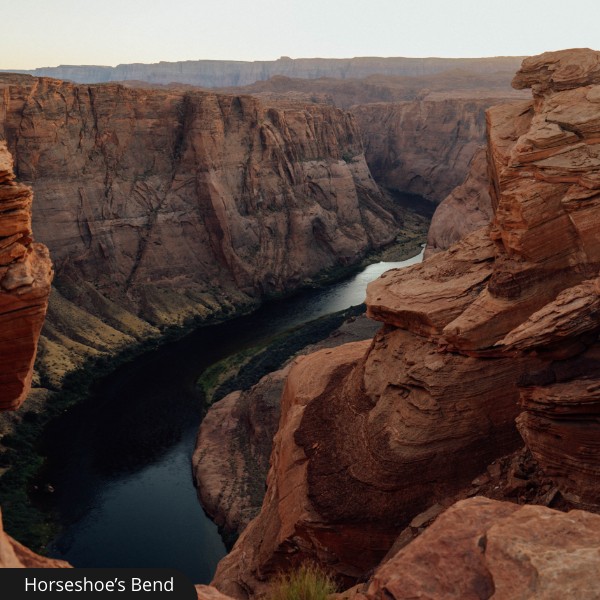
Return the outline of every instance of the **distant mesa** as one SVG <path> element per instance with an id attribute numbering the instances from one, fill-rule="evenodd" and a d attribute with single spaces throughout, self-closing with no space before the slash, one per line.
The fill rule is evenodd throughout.
<path id="1" fill-rule="evenodd" d="M 499 71 L 514 73 L 519 67 L 524 57 L 464 58 L 449 58 L 361 57 L 336 59 L 328 58 L 306 58 L 292 59 L 284 55 L 275 61 L 229 61 L 207 60 L 149 63 L 120 64 L 115 67 L 94 65 L 61 65 L 57 67 L 44 67 L 31 70 L 12 70 L 16 72 L 38 76 L 69 80 L 78 83 L 100 83 L 120 81 L 137 80 L 165 85 L 175 83 L 188 84 L 203 87 L 218 87 L 241 86 L 268 79 L 276 75 L 312 79 L 322 77 L 329 77 L 342 79 L 367 77 L 376 74 L 390 76 L 424 76 L 459 69 L 463 69 L 475 73 L 487 73 Z"/>

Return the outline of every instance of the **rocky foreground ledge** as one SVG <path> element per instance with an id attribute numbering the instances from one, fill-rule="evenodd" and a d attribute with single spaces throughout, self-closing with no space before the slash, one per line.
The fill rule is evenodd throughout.
<path id="1" fill-rule="evenodd" d="M 230 555 L 221 561 L 213 583 L 222 592 L 241 598 L 260 593 L 277 570 L 293 568 L 307 559 L 318 561 L 348 585 L 368 575 L 379 564 L 403 529 L 423 510 L 469 484 L 491 461 L 523 444 L 514 420 L 520 413 L 519 428 L 542 468 L 553 478 L 563 496 L 584 507 L 600 506 L 597 393 L 593 375 L 600 365 L 597 312 L 600 247 L 596 240 L 600 214 L 600 53 L 588 49 L 543 54 L 526 60 L 514 81 L 515 87 L 533 87 L 534 100 L 488 110 L 488 165 L 493 216 L 492 226 L 476 232 L 446 252 L 408 269 L 390 272 L 369 287 L 367 302 L 370 316 L 384 323 L 372 342 L 353 343 L 299 359 L 289 373 L 282 398 L 282 415 L 271 458 L 267 492 L 260 515 L 246 528 Z M 460 598 L 489 598 L 489 589 L 476 586 Z M 569 513 L 568 523 L 589 517 Z M 599 532 L 592 528 L 593 545 L 600 544 Z M 589 548 L 572 552 L 591 559 Z M 475 564 L 466 559 L 467 571 L 474 573 Z M 510 590 L 495 597 L 512 598 Z M 477 519 L 467 511 L 462 520 Z M 562 575 L 555 582 L 568 586 Z M 518 509 L 510 506 L 505 517 Z"/>

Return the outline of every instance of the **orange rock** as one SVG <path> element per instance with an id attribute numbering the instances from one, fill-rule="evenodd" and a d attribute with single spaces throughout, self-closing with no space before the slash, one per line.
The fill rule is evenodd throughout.
<path id="1" fill-rule="evenodd" d="M 599 426 L 600 410 L 600 380 L 592 377 L 542 386 L 524 388 L 521 392 L 521 405 L 525 410 L 517 420 L 519 430 L 529 448 L 548 476 L 555 480 L 562 494 L 574 504 L 583 507 L 598 507 L 600 503 L 600 452 Z"/>
<path id="2" fill-rule="evenodd" d="M 0 142 L 0 410 L 15 409 L 21 405 L 29 390 L 39 335 L 45 317 L 53 272 L 48 252 L 44 245 L 32 243 L 31 218 L 31 206 L 33 195 L 30 188 L 14 182 L 12 159 L 5 142 Z"/>
<path id="3" fill-rule="evenodd" d="M 211 586 L 203 585 L 196 585 L 196 589 L 198 600 L 231 600 L 231 598 L 221 593 L 215 588 Z"/>
<path id="4" fill-rule="evenodd" d="M 492 597 L 496 600 L 513 600 L 529 598 L 599 598 L 595 574 L 600 567 L 600 558 L 597 549 L 600 539 L 600 516 L 580 511 L 573 511 L 567 514 L 538 506 L 520 506 L 477 497 L 457 503 L 440 516 L 421 536 L 400 551 L 376 572 L 364 596 L 370 600 L 389 598 L 400 600 L 423 598 L 430 600 L 479 600 Z"/>
<path id="5" fill-rule="evenodd" d="M 230 554 L 220 564 L 213 584 L 235 597 L 262 590 L 271 573 L 309 558 L 317 559 L 349 583 L 374 567 L 391 545 L 390 534 L 399 533 L 412 518 L 482 472 L 491 461 L 519 446 L 515 423 L 521 386 L 526 412 L 519 420 L 521 433 L 543 467 L 552 470 L 563 493 L 582 502 L 598 503 L 600 461 L 596 391 L 584 382 L 600 363 L 597 277 L 600 266 L 600 197 L 596 184 L 600 166 L 597 147 L 600 134 L 595 87 L 595 54 L 590 51 L 588 80 L 580 72 L 575 79 L 583 86 L 554 93 L 551 88 L 533 101 L 488 110 L 488 156 L 494 217 L 491 228 L 479 229 L 448 250 L 408 269 L 389 272 L 368 287 L 368 313 L 385 324 L 369 347 L 344 346 L 328 355 L 318 353 L 307 357 L 290 371 L 277 441 L 273 451 L 267 492 L 260 516 L 249 525 Z M 479 573 L 485 549 L 477 546 L 483 532 L 456 543 L 470 553 L 466 570 L 460 571 L 456 562 L 465 554 L 449 542 L 442 551 L 452 554 L 431 597 L 481 598 L 503 588 L 501 598 L 516 598 L 507 570 Z M 421 569 L 407 568 L 410 598 L 425 587 L 435 556 L 423 554 Z M 570 71 L 571 51 L 553 55 L 551 69 Z M 510 557 L 519 573 L 528 571 L 516 552 Z M 391 594 L 406 597 L 399 581 Z M 448 575 L 457 585 L 445 587 Z"/>
<path id="6" fill-rule="evenodd" d="M 519 71 L 513 81 L 513 86 L 517 89 L 532 88 L 535 95 L 575 88 L 600 82 L 600 53 L 586 48 L 582 48 L 545 53 L 525 59 Z"/>
<path id="7" fill-rule="evenodd" d="M 461 241 L 442 256 L 433 256 L 424 263 L 407 268 L 390 270 L 367 287 L 367 314 L 372 318 L 413 332 L 423 336 L 439 337 L 446 325 L 463 312 L 477 297 L 492 273 L 494 256 L 494 244 L 490 241 L 487 229 L 483 228 L 473 233 Z"/>

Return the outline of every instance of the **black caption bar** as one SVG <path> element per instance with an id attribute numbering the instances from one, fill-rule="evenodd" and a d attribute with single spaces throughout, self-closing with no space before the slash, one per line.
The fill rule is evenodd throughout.
<path id="1" fill-rule="evenodd" d="M 197 596 L 194 586 L 184 574 L 173 569 L 0 569 L 0 598 L 8 600 L 63 600 L 70 598 L 81 600 L 128 600 L 133 599 L 146 600 L 196 600 Z"/>

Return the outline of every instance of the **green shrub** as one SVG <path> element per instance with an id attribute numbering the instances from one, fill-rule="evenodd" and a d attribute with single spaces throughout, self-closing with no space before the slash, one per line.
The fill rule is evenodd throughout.
<path id="1" fill-rule="evenodd" d="M 266 600 L 325 600 L 328 595 L 336 592 L 336 586 L 332 578 L 319 566 L 311 563 L 306 563 L 295 570 L 287 573 L 282 573 L 275 578 L 266 596 Z"/>

